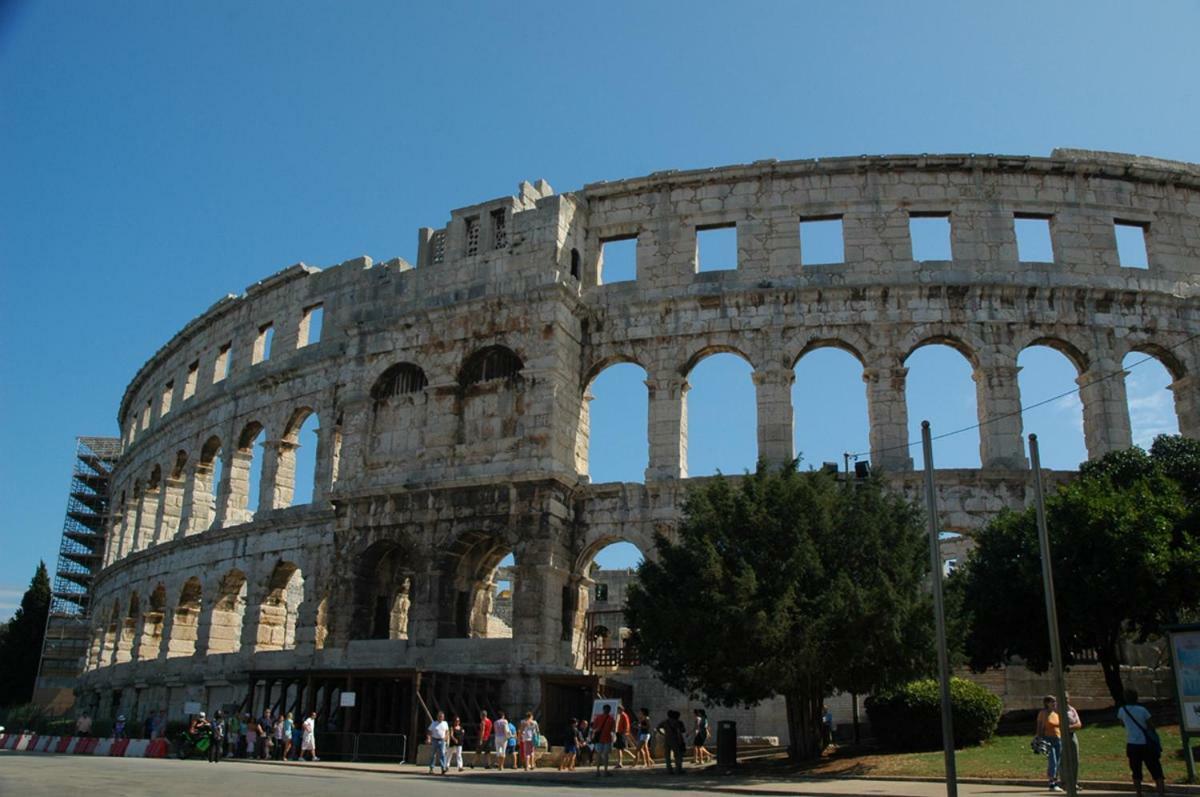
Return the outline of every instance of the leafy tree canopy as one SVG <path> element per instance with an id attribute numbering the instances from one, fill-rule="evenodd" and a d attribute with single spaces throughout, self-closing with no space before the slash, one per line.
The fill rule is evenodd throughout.
<path id="1" fill-rule="evenodd" d="M 40 562 L 19 607 L 0 638 L 0 706 L 11 706 L 26 703 L 31 699 L 37 672 L 50 602 L 51 589 L 45 562 Z"/>
<path id="2" fill-rule="evenodd" d="M 1200 442 L 1177 436 L 1159 436 L 1148 453 L 1138 448 L 1114 452 L 1081 467 L 1080 477 L 1046 499 L 1046 510 L 1060 629 L 1064 651 L 1094 650 L 1102 667 L 1109 693 L 1119 703 L 1123 691 L 1119 668 L 1121 643 L 1128 638 L 1141 642 L 1159 633 L 1162 624 L 1200 618 L 1200 505 Z M 1032 670 L 1043 672 L 1051 665 L 1034 509 L 1022 512 L 1002 514 L 976 537 L 977 546 L 955 579 L 969 618 L 965 645 L 971 667 L 978 671 L 1021 657 Z M 1075 660 L 1066 652 L 1065 665 Z"/>
<path id="3" fill-rule="evenodd" d="M 676 542 L 659 536 L 656 560 L 643 562 L 627 596 L 626 615 L 643 659 L 672 687 L 720 705 L 750 705 L 781 694 L 787 701 L 792 756 L 808 759 L 819 754 L 821 700 L 834 690 L 864 693 L 929 672 L 932 656 L 932 611 L 924 585 L 928 570 L 928 542 L 922 533 L 921 511 L 885 489 L 878 479 L 843 485 L 822 472 L 800 473 L 795 462 L 779 470 L 760 464 L 756 472 L 737 479 L 718 477 L 692 490 L 685 504 Z"/>

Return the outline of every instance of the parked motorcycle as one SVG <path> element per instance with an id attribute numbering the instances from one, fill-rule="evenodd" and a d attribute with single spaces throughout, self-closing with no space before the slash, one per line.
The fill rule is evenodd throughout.
<path id="1" fill-rule="evenodd" d="M 185 730 L 180 735 L 177 745 L 177 757 L 182 760 L 192 757 L 193 755 L 206 756 L 210 747 L 215 742 L 211 727 L 205 727 L 194 733 Z"/>

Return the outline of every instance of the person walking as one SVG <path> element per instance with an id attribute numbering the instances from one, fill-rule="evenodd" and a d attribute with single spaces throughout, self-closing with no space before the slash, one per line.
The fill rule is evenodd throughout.
<path id="1" fill-rule="evenodd" d="M 564 738 L 564 743 L 558 766 L 558 771 L 574 771 L 576 758 L 578 749 L 578 720 L 572 716 L 569 723 L 566 734 Z"/>
<path id="2" fill-rule="evenodd" d="M 1161 763 L 1161 743 L 1152 721 L 1150 712 L 1138 703 L 1139 695 L 1135 689 L 1126 689 L 1124 695 L 1124 704 L 1117 710 L 1117 717 L 1125 727 L 1126 735 L 1126 753 L 1136 793 L 1140 797 L 1142 793 L 1143 764 L 1155 782 L 1158 795 L 1165 795 L 1165 779 Z"/>
<path id="3" fill-rule="evenodd" d="M 602 766 L 605 776 L 611 776 L 609 769 L 609 759 L 616 727 L 616 722 L 612 714 L 612 706 L 606 702 L 602 707 L 601 713 L 593 717 L 591 724 L 591 737 L 595 755 L 596 775 L 600 775 Z"/>
<path id="4" fill-rule="evenodd" d="M 644 707 L 639 710 L 639 716 L 637 724 L 637 736 L 636 763 L 649 767 L 653 766 L 652 754 L 650 748 L 652 737 L 651 721 L 648 707 Z"/>
<path id="5" fill-rule="evenodd" d="M 657 731 L 664 735 L 664 757 L 668 774 L 674 771 L 678 774 L 683 774 L 683 758 L 686 747 L 686 728 L 680 717 L 680 712 L 676 710 L 669 710 L 667 719 L 657 725 Z M 671 764 L 674 757 L 674 770 Z"/>
<path id="6" fill-rule="evenodd" d="M 306 751 L 309 755 L 308 760 L 316 762 L 320 760 L 317 755 L 315 736 L 315 732 L 317 716 L 317 712 L 312 710 L 302 723 L 302 732 L 300 757 L 303 761 Z"/>
<path id="7" fill-rule="evenodd" d="M 1038 713 L 1035 723 L 1035 736 L 1041 739 L 1046 743 L 1048 760 L 1046 773 L 1048 782 L 1048 786 L 1051 791 L 1062 791 L 1060 780 L 1060 769 L 1062 752 L 1061 725 L 1061 720 L 1058 712 L 1056 699 L 1050 695 L 1043 697 L 1043 709 Z"/>
<path id="8" fill-rule="evenodd" d="M 493 726 L 493 737 L 498 769 L 503 772 L 506 757 L 508 736 L 511 730 L 509 722 L 504 711 L 499 711 Z"/>
<path id="9" fill-rule="evenodd" d="M 429 774 L 433 774 L 435 765 L 440 765 L 440 775 L 445 775 L 447 771 L 446 748 L 449 732 L 449 727 L 445 719 L 444 712 L 439 711 L 427 730 L 427 741 L 431 746 L 431 756 L 429 766 Z"/>
<path id="10" fill-rule="evenodd" d="M 259 755 L 259 760 L 270 760 L 272 757 L 274 725 L 272 714 L 269 708 L 266 708 L 259 723 L 259 736 L 260 740 Z"/>
<path id="11" fill-rule="evenodd" d="M 522 763 L 526 771 L 533 771 L 536 766 L 536 750 L 540 740 L 540 728 L 531 711 L 526 713 L 525 717 L 520 726 L 520 751 Z"/>
<path id="12" fill-rule="evenodd" d="M 214 763 L 219 762 L 222 756 L 227 729 L 225 717 L 222 710 L 215 711 L 213 722 L 211 723 L 212 729 L 212 738 L 208 750 L 208 761 Z"/>
<path id="13" fill-rule="evenodd" d="M 295 731 L 295 725 L 292 712 L 288 712 L 282 722 L 283 728 L 283 741 L 282 760 L 286 761 L 291 760 L 291 754 L 293 747 L 293 738 Z"/>
<path id="14" fill-rule="evenodd" d="M 454 715 L 449 730 L 449 749 L 448 766 L 454 766 L 457 760 L 457 772 L 463 772 L 463 747 L 465 742 L 466 734 L 465 728 L 462 726 L 460 716 Z"/>
<path id="15" fill-rule="evenodd" d="M 710 731 L 709 721 L 705 709 L 699 708 L 693 710 L 694 716 L 693 745 L 694 749 L 694 764 L 698 766 L 708 763 L 712 758 L 711 753 L 707 750 L 706 745 Z"/>
<path id="16" fill-rule="evenodd" d="M 482 756 L 486 770 L 491 768 L 491 763 L 493 723 L 486 710 L 480 712 L 479 728 L 473 763 L 470 765 L 473 770 Z"/>
<path id="17" fill-rule="evenodd" d="M 630 716 L 622 705 L 618 705 L 616 713 L 616 730 L 614 736 L 613 748 L 616 753 L 617 761 L 614 768 L 619 769 L 623 767 L 624 756 L 628 755 L 636 761 L 636 756 L 633 750 L 634 746 L 631 742 L 632 721 Z"/>
<path id="18" fill-rule="evenodd" d="M 821 726 L 822 746 L 822 750 L 829 747 L 833 742 L 834 721 L 832 712 L 827 705 L 822 705 L 822 722 Z"/>

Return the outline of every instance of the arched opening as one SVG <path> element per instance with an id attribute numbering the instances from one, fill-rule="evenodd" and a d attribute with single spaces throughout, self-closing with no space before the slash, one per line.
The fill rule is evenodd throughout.
<path id="1" fill-rule="evenodd" d="M 208 439 L 202 447 L 200 455 L 194 475 L 194 484 L 192 494 L 191 516 L 192 520 L 189 529 L 202 530 L 215 524 L 217 517 L 217 510 L 220 485 L 223 475 L 223 468 L 221 452 L 222 448 L 221 440 L 214 436 Z"/>
<path id="2" fill-rule="evenodd" d="M 524 437 L 523 363 L 515 353 L 502 346 L 491 346 L 474 353 L 465 362 L 459 375 L 459 424 L 456 437 L 459 444 L 485 443 L 485 451 L 490 453 L 496 441 Z"/>
<path id="3" fill-rule="evenodd" d="M 933 458 L 936 468 L 981 468 L 980 444 L 978 404 L 972 365 L 965 355 L 953 346 L 942 343 L 924 343 L 909 355 L 904 364 L 908 369 L 906 385 L 906 399 L 908 414 L 910 451 L 917 469 L 925 467 L 921 443 L 921 420 L 930 420 L 932 433 L 935 438 L 959 430 L 967 430 L 933 441 Z"/>
<path id="4" fill-rule="evenodd" d="M 355 572 L 355 581 L 353 587 L 354 603 L 350 639 L 408 639 L 409 620 L 414 572 L 412 559 L 406 546 L 390 541 L 380 541 L 371 546 L 359 556 Z M 318 617 L 318 626 L 323 625 Z"/>
<path id="5" fill-rule="evenodd" d="M 208 654 L 234 653 L 240 651 L 243 624 L 247 602 L 247 589 L 246 578 L 243 572 L 235 568 L 231 570 L 222 578 L 214 601 L 208 643 Z"/>
<path id="6" fill-rule="evenodd" d="M 426 424 L 427 390 L 428 380 L 422 369 L 412 363 L 399 363 L 388 368 L 377 380 L 371 391 L 373 402 L 368 457 L 380 464 L 407 460 L 422 449 Z"/>
<path id="7" fill-rule="evenodd" d="M 518 381 L 521 377 L 523 363 L 518 355 L 505 346 L 493 345 L 482 349 L 472 354 L 465 362 L 459 376 L 460 385 L 465 388 L 476 384 L 497 380 Z"/>
<path id="8" fill-rule="evenodd" d="M 593 483 L 616 482 L 643 482 L 648 462 L 648 393 L 645 370 L 639 365 L 631 362 L 619 362 L 604 368 L 588 385 L 582 398 L 577 447 L 577 466 L 581 475 L 588 475 Z"/>
<path id="9" fill-rule="evenodd" d="M 1174 375 L 1164 362 L 1161 353 L 1151 350 L 1141 350 L 1128 353 L 1123 359 L 1122 368 L 1127 371 L 1125 382 L 1132 440 L 1133 444 L 1148 450 L 1155 437 L 1162 434 L 1174 435 L 1179 433 L 1179 424 L 1174 395 L 1169 386 L 1175 381 Z"/>
<path id="10" fill-rule="evenodd" d="M 1068 356 L 1047 343 L 1030 346 L 1022 350 L 1018 357 L 1018 383 L 1022 409 L 1023 444 L 1028 457 L 1028 433 L 1037 434 L 1040 461 L 1043 468 L 1073 470 L 1088 459 L 1083 428 L 1083 408 L 1076 385 L 1080 372 L 1078 366 Z M 1069 391 L 1069 394 L 1045 404 L 1039 402 Z"/>
<path id="11" fill-rule="evenodd" d="M 826 462 L 834 462 L 843 467 L 844 454 L 868 451 L 870 429 L 862 364 L 855 355 L 839 347 L 828 345 L 803 352 L 794 367 L 795 380 L 791 392 L 793 412 L 794 451 L 808 466 L 817 467 Z"/>
<path id="12" fill-rule="evenodd" d="M 190 656 L 195 653 L 199 615 L 201 611 L 202 587 L 200 579 L 194 576 L 186 581 L 180 592 L 179 599 L 172 616 L 170 636 L 168 642 L 168 657 L 177 657 Z"/>
<path id="13" fill-rule="evenodd" d="M 273 570 L 268 582 L 266 593 L 259 611 L 257 650 L 285 650 L 294 648 L 296 640 L 296 624 L 299 608 L 303 600 L 304 579 L 299 568 L 291 562 L 279 561 Z"/>
<path id="14" fill-rule="evenodd" d="M 570 254 L 570 274 L 574 279 L 579 280 L 581 275 L 581 257 L 577 248 L 572 248 Z"/>
<path id="15" fill-rule="evenodd" d="M 315 487 L 316 475 L 316 455 L 318 436 L 318 417 L 312 410 L 306 407 L 295 411 L 289 421 L 279 445 L 275 492 L 277 507 L 288 507 L 312 503 Z"/>
<path id="16" fill-rule="evenodd" d="M 142 616 L 142 623 L 140 639 L 136 656 L 140 660 L 149 660 L 157 658 L 161 651 L 163 628 L 166 605 L 166 590 L 164 584 L 158 583 L 152 592 L 149 598 L 147 607 Z"/>
<path id="17" fill-rule="evenodd" d="M 141 524 L 144 541 L 143 547 L 148 547 L 161 541 L 161 530 L 158 525 L 162 491 L 162 467 L 156 464 L 152 469 L 143 495 L 141 509 Z"/>
<path id="18" fill-rule="evenodd" d="M 636 651 L 630 642 L 628 625 L 624 612 L 628 587 L 636 577 L 636 570 L 645 557 L 638 546 L 625 539 L 595 545 L 580 558 L 578 582 L 563 589 L 570 595 L 569 604 L 565 593 L 563 615 L 565 639 L 573 639 L 576 659 L 582 667 L 592 671 L 635 666 L 639 663 Z"/>
<path id="19" fill-rule="evenodd" d="M 252 423 L 247 425 L 239 440 L 239 456 L 235 461 L 235 470 L 237 478 L 231 472 L 231 497 L 234 493 L 233 489 L 237 489 L 237 503 L 244 511 L 237 521 L 250 520 L 258 510 L 262 485 L 263 465 L 265 457 L 266 430 L 261 424 Z M 246 475 L 244 483 L 242 477 L 243 471 Z"/>
<path id="20" fill-rule="evenodd" d="M 453 638 L 509 638 L 514 637 L 522 587 L 520 551 L 515 550 L 511 541 L 483 530 L 461 534 L 446 552 L 441 569 L 444 574 L 439 589 L 439 636 Z"/>
<path id="21" fill-rule="evenodd" d="M 715 352 L 703 355 L 686 375 L 690 387 L 685 398 L 687 470 L 689 476 L 703 476 L 718 473 L 735 474 L 755 470 L 757 457 L 757 405 L 752 366 L 744 356 L 729 352 Z"/>

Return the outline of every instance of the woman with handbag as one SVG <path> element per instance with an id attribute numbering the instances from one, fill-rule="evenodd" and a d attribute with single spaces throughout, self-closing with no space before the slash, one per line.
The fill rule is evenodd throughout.
<path id="1" fill-rule="evenodd" d="M 1062 755 L 1062 733 L 1060 716 L 1057 710 L 1056 698 L 1050 695 L 1043 697 L 1043 708 L 1037 715 L 1035 726 L 1035 740 L 1039 739 L 1044 742 L 1048 759 L 1046 772 L 1050 791 L 1062 791 L 1059 778 Z"/>
<path id="2" fill-rule="evenodd" d="M 1142 795 L 1142 773 L 1144 764 L 1155 781 L 1157 791 L 1159 795 L 1165 794 L 1165 781 L 1161 763 L 1161 742 L 1151 720 L 1151 715 L 1146 708 L 1138 704 L 1139 695 L 1135 689 L 1126 689 L 1124 695 L 1124 704 L 1117 711 L 1117 717 L 1125 726 L 1127 740 L 1126 751 L 1134 785 L 1138 796 Z"/>

